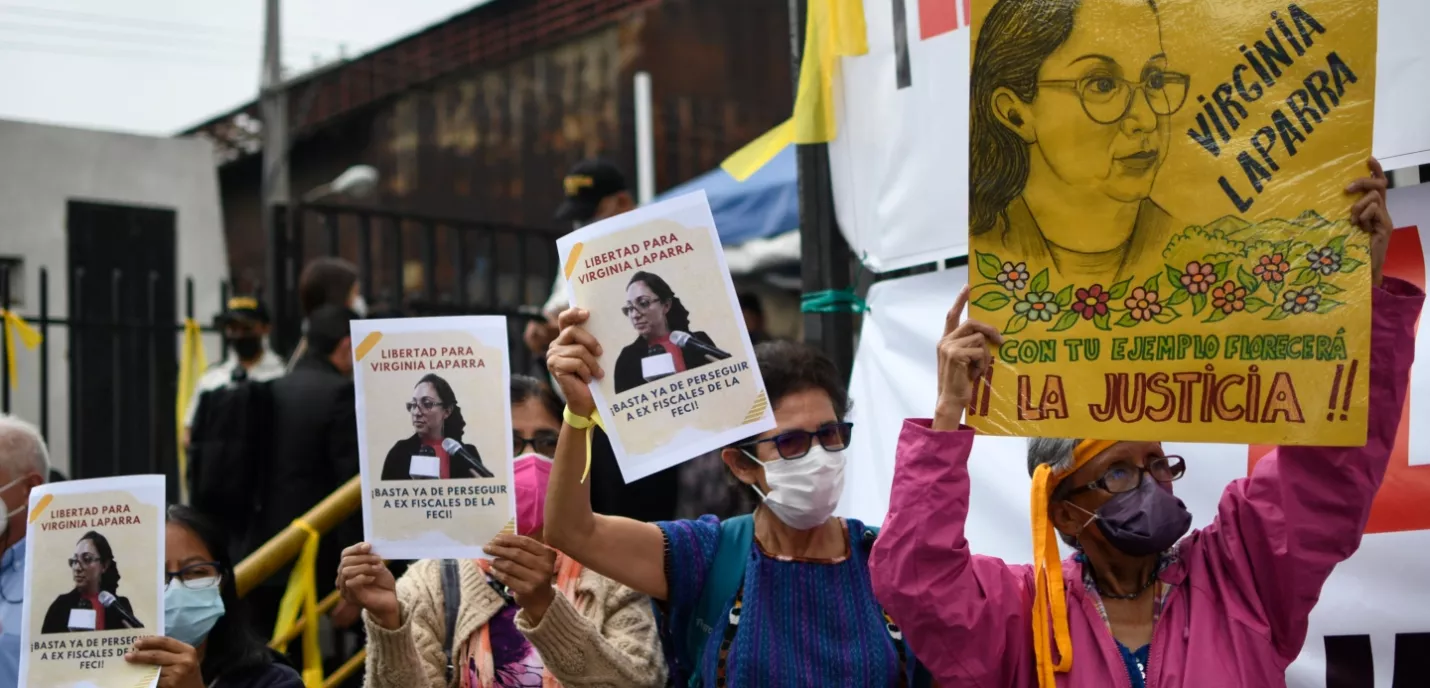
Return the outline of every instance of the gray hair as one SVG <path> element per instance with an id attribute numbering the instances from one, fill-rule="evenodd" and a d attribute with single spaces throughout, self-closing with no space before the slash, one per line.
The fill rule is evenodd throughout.
<path id="1" fill-rule="evenodd" d="M 48 481 L 50 470 L 48 451 L 43 438 L 36 426 L 15 416 L 0 414 L 0 468 L 9 472 L 12 479 L 34 472 L 41 476 L 42 480 Z"/>
<path id="2" fill-rule="evenodd" d="M 1072 468 L 1074 461 L 1074 450 L 1082 439 L 1050 438 L 1038 438 L 1028 439 L 1027 466 L 1030 477 L 1039 465 L 1049 465 L 1054 475 L 1064 475 Z M 1065 543 L 1074 548 L 1081 549 L 1078 538 L 1059 532 L 1059 535 Z M 1063 485 L 1060 486 L 1049 499 L 1055 499 L 1059 493 L 1064 492 Z"/>

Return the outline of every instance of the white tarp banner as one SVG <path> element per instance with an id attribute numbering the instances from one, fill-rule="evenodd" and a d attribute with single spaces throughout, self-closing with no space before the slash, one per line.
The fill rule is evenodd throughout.
<path id="1" fill-rule="evenodd" d="M 1421 674 L 1430 658 L 1430 589 L 1423 582 L 1430 565 L 1430 508 L 1413 509 L 1399 531 L 1366 534 L 1359 552 L 1335 570 L 1311 619 L 1310 632 L 1303 653 L 1287 674 L 1293 688 L 1327 688 L 1327 661 L 1361 678 L 1341 685 L 1374 686 L 1430 685 L 1430 674 Z M 936 394 L 935 343 L 942 333 L 946 313 L 968 277 L 965 267 L 879 283 L 869 293 L 870 314 L 866 315 L 851 382 L 856 440 L 850 446 L 840 514 L 880 525 L 887 510 L 898 436 L 905 417 L 930 417 Z M 973 551 L 1015 562 L 1030 562 L 1029 481 L 1025 460 L 1025 440 L 1017 438 L 978 437 L 970 464 L 972 489 L 967 534 Z M 1420 419 L 1418 423 L 1402 421 L 1409 436 L 1406 454 L 1397 453 L 1379 499 L 1394 497 L 1409 504 L 1430 504 L 1430 428 L 1422 421 L 1430 415 L 1430 334 L 1418 336 L 1407 419 Z M 1208 525 L 1225 485 L 1247 474 L 1248 447 L 1241 445 L 1168 445 L 1168 451 L 1188 457 L 1188 475 L 1175 488 L 1195 517 L 1193 528 Z M 1425 281 L 1425 257 L 1430 254 L 1430 183 L 1391 191 L 1389 205 L 1398 227 L 1419 226 L 1419 246 L 1395 243 L 1387 274 L 1417 273 Z M 1334 650 L 1328 661 L 1326 636 L 1368 636 L 1369 655 Z M 1363 661 L 1373 661 L 1373 684 L 1368 679 Z M 1354 638 L 1335 647 L 1354 647 Z M 1400 240 L 1412 236 L 1403 228 Z M 1422 312 L 1422 327 L 1430 319 Z"/>
<path id="2" fill-rule="evenodd" d="M 881 0 L 864 2 L 869 52 L 863 56 L 842 58 L 836 89 L 837 139 L 828 146 L 838 222 L 855 255 L 877 273 L 967 254 L 968 75 L 970 71 L 969 0 Z M 1430 44 L 1421 36 L 1430 24 L 1430 3 L 1425 0 L 1380 0 L 1374 152 L 1388 170 L 1430 163 L 1430 61 Z"/>

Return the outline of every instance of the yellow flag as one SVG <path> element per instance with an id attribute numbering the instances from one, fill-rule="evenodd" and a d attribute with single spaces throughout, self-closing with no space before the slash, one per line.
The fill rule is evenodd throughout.
<path id="1" fill-rule="evenodd" d="M 11 387 L 18 387 L 18 369 L 16 357 L 16 344 L 15 340 L 17 336 L 26 349 L 34 349 L 42 342 L 43 337 L 21 317 L 17 314 L 7 309 L 0 309 L 0 313 L 6 326 L 10 339 L 6 351 L 6 364 Z"/>
<path id="2" fill-rule="evenodd" d="M 837 133 L 834 111 L 833 88 L 839 57 L 862 55 L 868 52 L 867 35 L 862 0 L 810 0 L 806 20 L 806 34 L 793 116 L 733 154 L 722 163 L 722 168 L 738 181 L 743 181 L 770 161 L 791 143 L 802 144 L 826 143 L 833 140 Z"/>
<path id="3" fill-rule="evenodd" d="M 184 432 L 189 408 L 202 373 L 207 367 L 206 355 L 203 344 L 200 327 L 194 319 L 190 318 L 184 321 L 184 334 L 181 351 L 179 371 L 179 378 L 176 402 L 176 424 L 178 440 L 178 461 L 181 493 L 187 493 L 187 461 L 184 438 Z"/>

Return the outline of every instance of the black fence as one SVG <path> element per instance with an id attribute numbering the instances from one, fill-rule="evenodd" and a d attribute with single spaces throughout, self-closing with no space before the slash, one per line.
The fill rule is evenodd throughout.
<path id="1" fill-rule="evenodd" d="M 178 501 L 176 409 L 179 365 L 179 335 L 185 323 L 174 317 L 174 294 L 157 271 L 135 274 L 115 269 L 106 274 L 88 274 L 83 270 L 73 270 L 68 288 L 68 317 L 56 317 L 52 311 L 49 270 L 38 268 L 37 312 L 18 314 L 43 337 L 38 347 L 37 424 L 50 446 L 53 413 L 67 413 L 70 478 L 90 478 L 149 473 L 166 475 L 170 501 Z M 68 408 L 54 409 L 51 363 L 57 359 L 68 364 Z M 0 365 L 0 410 L 11 413 L 15 394 L 8 366 Z M 8 265 L 0 265 L 0 304 L 7 310 L 13 309 Z M 7 359 L 11 345 L 20 346 L 7 323 L 0 324 L 0 363 Z M 195 313 L 193 278 L 185 279 L 183 312 L 188 319 Z M 66 349 L 56 349 L 53 334 L 66 333 Z M 227 300 L 228 284 L 220 285 L 220 304 Z"/>
<path id="2" fill-rule="evenodd" d="M 370 317 L 415 317 L 445 315 L 495 315 L 507 317 L 512 365 L 515 372 L 537 372 L 545 362 L 534 359 L 523 343 L 523 333 L 529 320 L 540 317 L 539 305 L 546 301 L 557 270 L 556 232 L 543 229 L 419 215 L 343 205 L 311 204 L 296 206 L 291 216 L 281 207 L 278 212 L 280 242 L 275 251 L 277 285 L 270 303 L 275 319 L 274 347 L 283 352 L 291 351 L 302 334 L 297 295 L 298 279 L 306 263 L 320 256 L 342 257 L 358 267 L 362 294 L 369 305 Z"/>

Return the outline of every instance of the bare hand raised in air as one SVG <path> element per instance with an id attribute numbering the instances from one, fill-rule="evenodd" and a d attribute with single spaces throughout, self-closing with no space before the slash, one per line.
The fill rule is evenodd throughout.
<path id="1" fill-rule="evenodd" d="M 996 328 L 976 320 L 962 320 L 962 313 L 969 300 L 971 288 L 965 285 L 947 316 L 944 333 L 937 346 L 938 358 L 938 399 L 933 422 L 933 430 L 955 430 L 960 427 L 962 415 L 971 400 L 977 379 L 984 375 L 993 361 L 988 345 L 1002 345 L 1003 338 Z"/>

